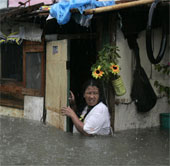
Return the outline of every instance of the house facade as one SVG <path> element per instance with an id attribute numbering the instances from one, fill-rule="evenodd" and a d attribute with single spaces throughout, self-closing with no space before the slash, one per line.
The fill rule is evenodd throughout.
<path id="1" fill-rule="evenodd" d="M 122 96 L 116 96 L 110 85 L 104 85 L 107 90 L 106 98 L 110 110 L 112 126 L 115 131 L 137 128 L 155 127 L 160 125 L 159 117 L 161 113 L 165 113 L 169 112 L 168 107 L 168 102 L 167 97 L 158 93 L 153 81 L 158 80 L 167 85 L 169 79 L 154 69 L 154 65 L 150 62 L 147 56 L 146 45 L 146 28 L 148 17 L 149 8 L 151 3 L 142 5 L 135 7 L 130 7 L 118 10 L 112 10 L 94 14 L 89 27 L 80 26 L 73 17 L 66 25 L 59 25 L 55 18 L 47 20 L 49 13 L 48 11 L 39 11 L 39 8 L 45 5 L 38 1 L 30 6 L 15 8 L 6 10 L 4 15 L 1 15 L 1 28 L 0 63 L 0 91 L 1 95 L 0 106 L 0 115 L 19 117 L 37 120 L 41 120 L 55 126 L 60 129 L 66 131 L 71 131 L 71 120 L 61 115 L 60 111 L 60 107 L 68 104 L 68 98 L 70 89 L 74 92 L 77 98 L 80 96 L 81 86 L 85 80 L 91 77 L 91 66 L 96 60 L 98 51 L 107 43 L 118 46 L 121 58 L 120 63 L 121 69 L 120 73 L 123 79 L 126 89 L 126 94 Z M 135 67 L 135 57 L 133 49 L 129 47 L 129 41 L 133 36 L 138 45 L 141 63 L 158 98 L 155 106 L 150 111 L 142 113 L 136 110 L 135 102 L 132 100 L 131 95 L 133 80 L 133 75 Z M 158 54 L 160 46 L 162 25 L 159 21 L 155 21 L 153 28 L 154 32 L 153 42 L 153 51 L 155 56 Z M 159 19 L 163 18 L 168 21 L 168 10 L 169 3 L 165 2 L 162 11 L 162 7 L 156 15 Z M 166 64 L 169 60 L 169 32 L 167 32 L 167 43 L 164 55 L 161 63 Z M 16 6 L 9 0 L 9 7 Z"/>

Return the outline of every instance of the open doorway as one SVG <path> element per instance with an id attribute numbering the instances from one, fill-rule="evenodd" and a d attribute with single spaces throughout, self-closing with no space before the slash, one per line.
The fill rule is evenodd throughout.
<path id="1" fill-rule="evenodd" d="M 86 81 L 92 77 L 91 72 L 91 67 L 93 63 L 95 63 L 97 53 L 96 52 L 96 40 L 94 39 L 74 39 L 70 40 L 70 89 L 74 94 L 76 99 L 77 105 L 80 105 L 82 95 L 81 90 L 82 92 L 82 87 L 85 81 Z M 71 130 L 72 132 L 72 122 L 69 123 Z"/>

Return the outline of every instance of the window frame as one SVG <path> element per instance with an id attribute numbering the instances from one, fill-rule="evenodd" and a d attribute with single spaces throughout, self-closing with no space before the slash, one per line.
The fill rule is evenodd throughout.
<path id="1" fill-rule="evenodd" d="M 22 80 L 21 82 L 8 80 L 3 83 L 0 82 L 0 106 L 7 106 L 22 109 L 24 108 L 24 95 L 37 96 L 39 96 L 44 97 L 45 91 L 45 56 L 44 41 L 40 42 L 28 41 L 24 40 L 23 43 L 23 63 Z M 26 88 L 26 56 L 28 56 L 27 53 L 33 53 L 31 52 L 37 53 L 41 53 L 41 88 L 40 90 L 30 89 Z M 4 99 L 1 94 L 6 94 L 6 95 L 14 97 L 14 99 L 12 100 Z M 3 78 L 0 80 L 3 81 Z M 18 101 L 19 98 L 19 103 Z M 30 56 L 32 56 L 31 54 Z"/>
<path id="2" fill-rule="evenodd" d="M 39 42 L 29 41 L 25 41 L 23 47 L 23 94 L 25 95 L 40 96 L 44 96 L 45 92 L 45 69 L 44 71 L 45 67 L 45 59 L 44 46 L 44 42 Z M 26 59 L 27 53 L 41 53 L 42 60 L 41 63 L 41 90 L 39 91 L 40 90 L 30 89 L 26 88 Z M 34 55 L 30 55 L 28 56 L 33 56 Z"/>

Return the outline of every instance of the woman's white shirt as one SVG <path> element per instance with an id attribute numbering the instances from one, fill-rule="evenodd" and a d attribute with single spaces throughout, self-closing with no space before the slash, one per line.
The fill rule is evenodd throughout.
<path id="1" fill-rule="evenodd" d="M 108 109 L 106 105 L 102 102 L 100 102 L 100 103 L 93 107 L 92 109 L 87 115 L 84 120 L 84 125 L 83 130 L 89 134 L 96 135 L 106 135 L 110 134 L 110 117 Z M 86 114 L 87 110 L 87 108 L 86 106 L 82 113 L 82 116 Z M 74 128 L 73 131 L 74 133 Z"/>

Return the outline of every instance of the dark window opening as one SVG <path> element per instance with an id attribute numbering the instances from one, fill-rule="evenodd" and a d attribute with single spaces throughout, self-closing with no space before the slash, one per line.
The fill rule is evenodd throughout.
<path id="1" fill-rule="evenodd" d="M 2 69 L 1 67 L 2 74 L 2 78 L 7 79 L 15 80 L 16 81 L 20 82 L 24 79 L 22 78 L 23 68 L 23 49 L 22 45 L 12 44 L 8 44 L 8 43 L 6 44 L 2 44 L 1 47 L 1 59 Z"/>

